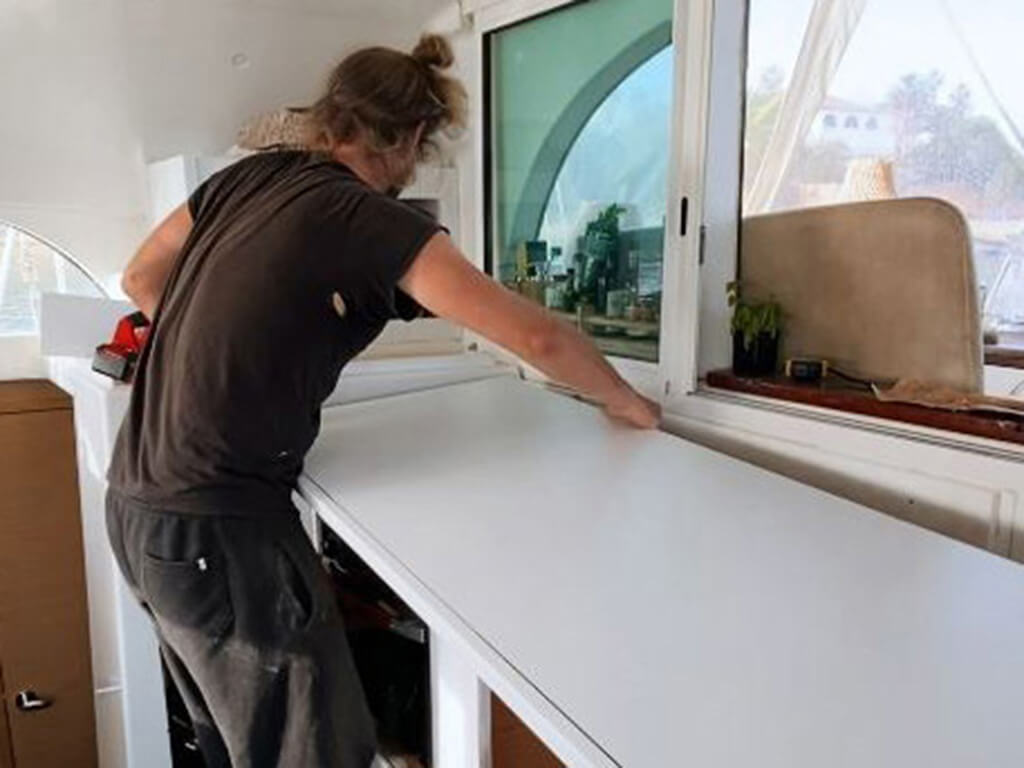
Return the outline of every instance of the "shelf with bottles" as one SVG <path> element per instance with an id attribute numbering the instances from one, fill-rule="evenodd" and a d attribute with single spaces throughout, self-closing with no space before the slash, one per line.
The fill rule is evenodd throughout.
<path id="1" fill-rule="evenodd" d="M 639 320 L 620 317 L 612 317 L 601 314 L 587 314 L 583 312 L 574 313 L 552 309 L 553 313 L 561 318 L 578 326 L 581 330 L 590 329 L 601 329 L 625 332 L 626 335 L 636 337 L 650 337 L 657 338 L 660 330 L 660 323 L 654 320 Z"/>
<path id="2" fill-rule="evenodd" d="M 659 358 L 658 343 L 657 338 L 647 338 L 643 339 L 620 336 L 591 336 L 592 340 L 601 353 L 610 357 L 626 358 L 644 362 L 657 363 Z"/>
<path id="3" fill-rule="evenodd" d="M 623 332 L 640 336 L 657 336 L 660 323 L 661 273 L 661 251 L 619 247 L 615 252 L 604 249 L 583 251 L 585 244 L 581 238 L 580 249 L 570 262 L 565 259 L 560 248 L 552 248 L 550 258 L 547 252 L 547 243 L 540 241 L 523 242 L 518 250 L 513 275 L 503 281 L 507 287 L 561 315 L 575 317 L 580 328 L 600 333 Z M 624 237 L 621 246 L 630 246 L 634 241 Z"/>
<path id="4" fill-rule="evenodd" d="M 508 287 L 565 319 L 575 323 L 583 330 L 600 333 L 612 333 L 623 332 L 629 335 L 657 337 L 660 326 L 660 293 L 641 295 L 633 285 L 599 284 L 593 292 L 581 288 L 572 268 L 566 273 L 548 276 L 546 271 L 538 271 L 531 265 L 524 276 L 505 283 Z"/>

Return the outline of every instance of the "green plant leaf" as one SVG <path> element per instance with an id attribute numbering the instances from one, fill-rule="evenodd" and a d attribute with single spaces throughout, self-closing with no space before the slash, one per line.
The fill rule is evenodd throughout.
<path id="1" fill-rule="evenodd" d="M 732 281 L 727 284 L 728 304 L 733 310 L 730 322 L 730 330 L 732 334 L 741 333 L 745 350 L 749 350 L 757 338 L 763 334 L 775 339 L 780 335 L 783 323 L 784 313 L 778 302 L 773 295 L 768 301 L 750 302 L 744 300 L 740 294 L 740 281 Z"/>

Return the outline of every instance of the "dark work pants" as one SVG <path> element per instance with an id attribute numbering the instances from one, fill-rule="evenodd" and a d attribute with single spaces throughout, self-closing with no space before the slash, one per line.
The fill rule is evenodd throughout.
<path id="1" fill-rule="evenodd" d="M 329 582 L 293 508 L 256 516 L 178 514 L 155 509 L 112 492 L 107 495 L 107 527 L 113 550 L 125 579 L 153 620 L 164 660 L 189 710 L 208 768 L 369 768 L 375 753 L 374 729 Z"/>

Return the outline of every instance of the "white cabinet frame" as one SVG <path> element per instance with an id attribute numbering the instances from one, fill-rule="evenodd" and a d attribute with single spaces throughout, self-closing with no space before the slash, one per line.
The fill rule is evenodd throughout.
<path id="1" fill-rule="evenodd" d="M 304 474 L 299 480 L 299 491 L 314 518 L 338 535 L 366 564 L 398 594 L 429 628 L 433 765 L 437 768 L 491 768 L 490 720 L 490 693 L 498 695 L 536 736 L 566 764 L 578 768 L 619 768 L 613 760 L 571 719 L 526 680 L 522 673 L 474 631 L 437 595 L 368 532 L 345 508 L 328 496 L 326 492 Z"/>

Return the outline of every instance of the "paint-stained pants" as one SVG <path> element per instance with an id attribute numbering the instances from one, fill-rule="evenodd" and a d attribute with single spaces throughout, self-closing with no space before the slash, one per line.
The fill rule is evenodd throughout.
<path id="1" fill-rule="evenodd" d="M 115 556 L 132 591 L 153 619 L 164 660 L 189 709 L 208 768 L 369 768 L 376 747 L 373 723 L 352 659 L 331 587 L 293 508 L 259 516 L 178 514 L 149 507 L 111 491 L 107 498 L 107 528 Z"/>

